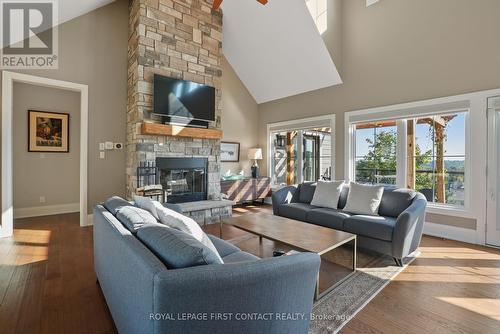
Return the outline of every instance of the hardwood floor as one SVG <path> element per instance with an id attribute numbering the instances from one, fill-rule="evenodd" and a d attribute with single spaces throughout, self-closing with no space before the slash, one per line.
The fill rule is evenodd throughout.
<path id="1" fill-rule="evenodd" d="M 424 236 L 420 249 L 422 254 L 377 296 L 344 328 L 343 333 L 493 333 L 500 333 L 500 250 L 491 248 L 476 246 L 459 242 Z"/>
<path id="2" fill-rule="evenodd" d="M 15 333 L 116 333 L 112 319 L 96 281 L 96 277 L 93 270 L 92 241 L 92 227 L 79 228 L 79 214 L 62 215 L 25 219 L 15 221 L 14 238 L 0 239 L 0 334 Z"/>
<path id="3" fill-rule="evenodd" d="M 99 288 L 93 270 L 92 245 L 92 227 L 80 228 L 78 214 L 63 215 L 16 220 L 14 238 L 0 239 L 0 333 L 116 333 L 111 317 Z M 424 236 L 421 248 L 422 255 L 416 260 L 375 298 L 343 329 L 343 333 L 500 333 L 500 250 Z M 252 240 L 245 232 L 226 226 L 223 230 L 223 238 L 242 238 L 241 248 L 252 247 Z M 247 214 L 271 210 L 265 206 L 249 206 L 235 209 L 234 215 Z M 218 224 L 206 229 L 218 234 Z"/>

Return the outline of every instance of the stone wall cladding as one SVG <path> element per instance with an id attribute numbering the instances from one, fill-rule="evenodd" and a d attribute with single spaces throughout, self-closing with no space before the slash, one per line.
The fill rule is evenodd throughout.
<path id="1" fill-rule="evenodd" d="M 208 190 L 209 198 L 217 198 L 220 194 L 220 141 L 177 137 L 147 136 L 141 135 L 141 126 L 143 122 L 160 122 L 159 118 L 152 114 L 153 106 L 153 78 L 155 74 L 187 80 L 209 85 L 216 88 L 216 120 L 210 123 L 209 128 L 221 129 L 222 104 L 221 99 L 222 15 L 220 11 L 212 11 L 212 0 L 130 0 L 129 7 L 128 84 L 127 132 L 126 148 L 127 152 L 127 196 L 131 198 L 137 185 L 136 170 L 140 161 L 154 160 L 158 157 L 206 157 L 209 161 Z"/>
<path id="2" fill-rule="evenodd" d="M 202 210 L 192 211 L 184 213 L 186 216 L 190 217 L 194 220 L 201 226 L 209 224 L 220 223 L 221 219 L 227 218 L 232 216 L 232 206 L 225 206 L 227 207 L 207 209 Z"/>

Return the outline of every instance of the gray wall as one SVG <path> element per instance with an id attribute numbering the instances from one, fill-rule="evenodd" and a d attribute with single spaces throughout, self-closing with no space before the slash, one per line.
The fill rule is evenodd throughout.
<path id="1" fill-rule="evenodd" d="M 125 143 L 125 131 L 127 88 L 127 54 L 128 32 L 128 2 L 124 0 L 119 0 L 109 5 L 101 8 L 63 24 L 59 28 L 59 70 L 47 70 L 25 71 L 25 73 L 89 85 L 89 125 L 88 142 L 89 146 L 88 175 L 88 209 L 90 214 L 94 205 L 113 194 L 125 195 L 125 151 L 115 151 L 107 152 L 106 159 L 99 159 L 98 143 L 107 140 Z"/>
<path id="2" fill-rule="evenodd" d="M 245 171 L 245 175 L 250 175 L 250 167 L 252 163 L 247 158 L 248 149 L 258 145 L 258 105 L 241 81 L 225 58 L 223 58 L 222 65 L 223 74 L 222 81 L 222 93 L 223 115 L 222 119 L 223 141 L 240 142 L 240 163 L 222 163 L 221 170 L 222 175 L 229 170 L 235 174 L 241 170 Z"/>
<path id="3" fill-rule="evenodd" d="M 79 203 L 80 119 L 80 94 L 73 92 L 24 84 L 14 83 L 13 112 L 13 169 L 14 209 L 42 206 Z M 69 153 L 44 153 L 28 152 L 28 110 L 46 111 L 68 113 L 70 117 L 69 124 Z M 40 196 L 47 198 L 45 203 L 40 203 Z"/>
<path id="4" fill-rule="evenodd" d="M 344 178 L 344 113 L 348 111 L 420 100 L 500 87 L 500 21 L 497 16 L 500 11 L 500 1 L 494 0 L 471 1 L 467 0 L 383 0 L 367 9 L 365 0 L 329 0 L 329 10 L 341 8 L 342 16 L 329 14 L 329 29 L 341 26 L 341 42 L 337 33 L 329 32 L 322 35 L 334 59 L 340 54 L 341 64 L 340 69 L 344 84 L 259 105 L 259 144 L 266 147 L 266 123 L 336 113 L 336 178 Z M 452 225 L 453 219 L 441 219 L 435 222 Z"/>

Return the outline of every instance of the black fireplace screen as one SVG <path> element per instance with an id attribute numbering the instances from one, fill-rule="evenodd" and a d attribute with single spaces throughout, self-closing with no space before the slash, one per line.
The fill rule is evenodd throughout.
<path id="1" fill-rule="evenodd" d="M 178 203 L 205 200 L 207 196 L 207 159 L 199 158 L 157 158 L 157 165 L 160 175 L 160 182 L 167 194 L 167 202 L 172 203 Z"/>

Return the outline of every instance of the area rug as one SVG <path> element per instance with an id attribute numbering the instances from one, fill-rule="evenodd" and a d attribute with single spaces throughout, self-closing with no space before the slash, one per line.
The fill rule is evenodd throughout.
<path id="1" fill-rule="evenodd" d="M 358 251 L 358 268 L 357 272 L 340 284 L 314 304 L 309 334 L 326 334 L 337 333 L 381 291 L 385 286 L 408 266 L 414 259 L 420 255 L 419 251 L 412 253 L 405 261 L 405 267 L 400 267 L 396 266 L 393 257 L 377 255 L 364 251 Z"/>

